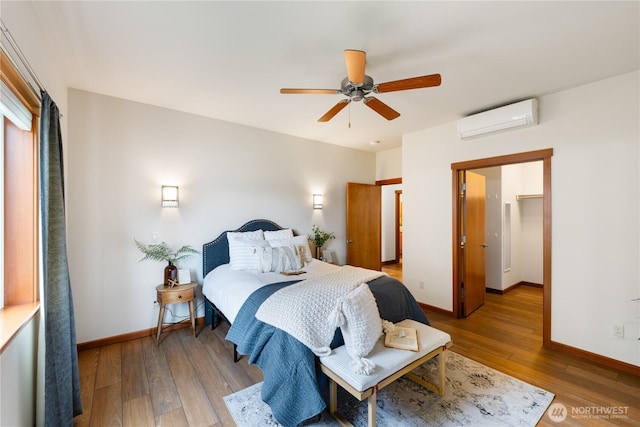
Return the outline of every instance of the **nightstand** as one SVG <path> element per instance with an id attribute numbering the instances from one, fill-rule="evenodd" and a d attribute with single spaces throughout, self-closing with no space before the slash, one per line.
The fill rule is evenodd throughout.
<path id="1" fill-rule="evenodd" d="M 166 304 L 171 304 L 187 302 L 189 303 L 189 307 L 191 324 L 194 338 L 196 336 L 195 327 L 195 320 L 194 305 L 196 282 L 189 283 L 172 287 L 161 284 L 156 287 L 157 293 L 157 301 L 160 305 L 157 329 L 157 344 L 159 344 Z"/>

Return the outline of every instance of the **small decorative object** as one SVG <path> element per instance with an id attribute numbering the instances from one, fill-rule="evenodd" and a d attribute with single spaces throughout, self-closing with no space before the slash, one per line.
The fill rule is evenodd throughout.
<path id="1" fill-rule="evenodd" d="M 176 279 L 168 279 L 168 286 L 171 287 L 178 286 L 179 284 L 178 280 Z"/>
<path id="2" fill-rule="evenodd" d="M 161 261 L 165 261 L 169 264 L 165 267 L 164 274 L 164 285 L 170 285 L 170 280 L 175 281 L 178 285 L 178 270 L 174 263 L 180 260 L 188 257 L 199 252 L 188 245 L 183 246 L 175 252 L 164 242 L 157 244 L 144 244 L 134 239 L 137 247 L 145 256 L 140 261 L 150 260 Z"/>
<path id="3" fill-rule="evenodd" d="M 312 234 L 308 234 L 308 240 L 314 244 L 316 249 L 316 258 L 321 260 L 322 256 L 322 248 L 327 241 L 335 238 L 335 234 L 332 232 L 327 232 L 320 230 L 318 226 L 314 225 L 312 227 Z"/>
<path id="4" fill-rule="evenodd" d="M 393 332 L 386 332 L 384 344 L 387 347 L 409 350 L 414 351 L 419 351 L 419 346 L 417 334 L 417 330 L 414 328 L 396 326 Z"/>
<path id="5" fill-rule="evenodd" d="M 191 274 L 189 269 L 179 269 L 178 272 L 178 278 L 179 284 L 186 284 L 191 282 Z"/>

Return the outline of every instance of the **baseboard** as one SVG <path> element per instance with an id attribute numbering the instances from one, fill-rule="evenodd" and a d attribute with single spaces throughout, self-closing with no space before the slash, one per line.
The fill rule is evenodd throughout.
<path id="1" fill-rule="evenodd" d="M 432 311 L 441 314 L 446 315 L 451 317 L 455 317 L 453 311 L 446 310 L 438 307 L 433 306 L 420 302 L 418 302 L 419 306 L 424 310 L 428 311 Z"/>
<path id="2" fill-rule="evenodd" d="M 525 281 L 521 281 L 519 284 L 522 286 L 526 286 L 540 288 L 544 288 L 544 285 L 539 283 L 529 282 Z"/>
<path id="3" fill-rule="evenodd" d="M 498 294 L 503 295 L 521 286 L 526 286 L 539 288 L 543 288 L 543 286 L 544 285 L 531 282 L 523 281 L 519 282 L 501 290 L 499 289 L 489 288 L 485 288 L 486 292 L 489 293 Z"/>
<path id="4" fill-rule="evenodd" d="M 113 344 L 120 343 L 149 336 L 156 336 L 157 327 L 147 329 L 100 339 L 77 344 L 78 351 L 81 351 Z M 174 330 L 191 327 L 189 319 L 184 320 L 186 321 L 169 325 L 163 327 L 162 332 L 168 332 Z M 196 325 L 204 324 L 204 317 L 196 318 Z"/>
<path id="5" fill-rule="evenodd" d="M 551 340 L 549 348 L 555 350 L 561 351 L 575 356 L 581 358 L 586 359 L 611 368 L 635 375 L 640 377 L 640 366 L 634 365 L 594 353 L 574 347 L 564 344 L 552 341 Z"/>

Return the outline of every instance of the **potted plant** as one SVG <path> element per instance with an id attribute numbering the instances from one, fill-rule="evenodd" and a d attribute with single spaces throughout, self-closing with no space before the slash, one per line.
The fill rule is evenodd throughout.
<path id="1" fill-rule="evenodd" d="M 312 227 L 312 233 L 308 235 L 308 240 L 314 244 L 316 249 L 316 258 L 321 260 L 322 256 L 322 248 L 326 243 L 327 241 L 335 238 L 335 234 L 332 232 L 326 232 L 319 229 L 319 227 L 314 224 Z"/>
<path id="2" fill-rule="evenodd" d="M 169 264 L 165 267 L 164 274 L 164 284 L 167 285 L 173 284 L 177 284 L 177 267 L 174 265 L 180 260 L 186 258 L 194 254 L 200 253 L 189 245 L 183 246 L 175 252 L 164 242 L 153 244 L 145 244 L 134 239 L 137 247 L 145 256 L 140 261 L 150 260 L 167 262 Z"/>

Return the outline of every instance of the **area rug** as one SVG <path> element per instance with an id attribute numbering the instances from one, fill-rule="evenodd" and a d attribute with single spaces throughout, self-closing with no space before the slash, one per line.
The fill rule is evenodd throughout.
<path id="1" fill-rule="evenodd" d="M 553 394 L 514 378 L 448 350 L 446 369 L 446 392 L 444 397 L 425 389 L 412 381 L 402 378 L 377 393 L 377 426 L 535 426 L 553 399 Z M 280 426 L 268 406 L 260 398 L 262 382 L 223 398 L 238 427 Z M 367 426 L 367 411 L 366 400 L 361 403 L 338 387 L 339 412 L 357 427 Z M 413 372 L 430 382 L 437 382 L 437 364 L 432 360 Z M 304 426 L 333 427 L 339 425 L 325 410 L 319 417 L 305 422 Z"/>

